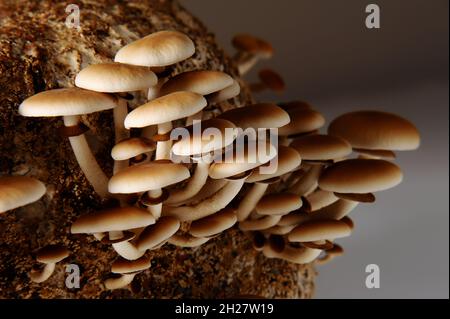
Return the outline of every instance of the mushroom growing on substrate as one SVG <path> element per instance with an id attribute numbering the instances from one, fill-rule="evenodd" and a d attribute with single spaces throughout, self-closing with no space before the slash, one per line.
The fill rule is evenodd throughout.
<path id="1" fill-rule="evenodd" d="M 87 114 L 115 108 L 118 104 L 118 98 L 107 94 L 76 88 L 64 88 L 45 91 L 32 96 L 23 101 L 19 107 L 19 114 L 29 117 L 53 117 L 62 116 L 64 122 L 63 135 L 68 136 L 72 148 L 77 161 L 85 175 L 97 194 L 103 197 L 107 197 L 109 193 L 107 189 L 108 179 L 95 158 L 88 144 L 84 134 L 88 129 L 81 123 L 81 115 Z"/>
<path id="2" fill-rule="evenodd" d="M 277 93 L 281 93 L 285 90 L 286 86 L 284 81 L 280 74 L 270 69 L 264 69 L 258 72 L 259 82 L 251 83 L 249 86 L 253 93 L 257 93 L 261 92 L 265 90 L 269 90 L 273 91 Z"/>
<path id="3" fill-rule="evenodd" d="M 124 288 L 133 281 L 134 277 L 139 273 L 151 267 L 151 262 L 150 258 L 146 256 L 143 256 L 135 260 L 129 260 L 121 258 L 120 257 L 114 261 L 111 268 L 111 272 L 115 274 L 120 274 L 119 277 L 108 278 L 104 283 L 106 288 L 111 290 L 116 289 Z"/>
<path id="4" fill-rule="evenodd" d="M 38 201 L 46 192 L 46 188 L 44 184 L 35 178 L 24 176 L 0 176 L 0 213 L 2 213 Z"/>
<path id="5" fill-rule="evenodd" d="M 268 59 L 272 57 L 274 50 L 271 44 L 261 39 L 251 35 L 247 34 L 238 34 L 233 37 L 232 42 L 233 47 L 237 50 L 237 52 L 234 59 L 237 64 L 239 72 L 241 76 L 246 74 L 259 60 L 264 59 Z"/>
<path id="6" fill-rule="evenodd" d="M 149 155 L 146 155 L 150 152 L 154 151 L 156 148 L 156 144 L 154 141 L 144 137 L 135 137 L 123 140 L 114 146 L 111 151 L 111 157 L 116 161 L 126 161 L 127 163 L 122 166 L 127 167 L 129 161 L 134 165 L 142 163 L 148 160 Z"/>
<path id="7" fill-rule="evenodd" d="M 29 275 L 31 280 L 37 283 L 41 283 L 47 280 L 53 273 L 55 269 L 57 263 L 69 256 L 69 252 L 68 249 L 60 245 L 49 245 L 40 249 L 37 253 L 36 260 L 45 266 L 41 269 L 33 268 Z"/>

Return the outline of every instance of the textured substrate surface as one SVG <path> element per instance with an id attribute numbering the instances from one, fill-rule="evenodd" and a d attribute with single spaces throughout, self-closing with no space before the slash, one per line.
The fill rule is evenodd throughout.
<path id="1" fill-rule="evenodd" d="M 53 1 L 20 1 L 0 0 L 0 174 L 28 175 L 36 177 L 47 184 L 48 192 L 40 201 L 22 208 L 0 215 L 0 298 L 174 298 L 183 297 L 206 298 L 226 298 L 242 294 L 252 294 L 268 297 L 310 298 L 313 292 L 315 271 L 311 265 L 300 266 L 277 260 L 269 260 L 253 250 L 246 235 L 235 229 L 230 230 L 199 248 L 187 249 L 166 245 L 159 250 L 148 252 L 152 258 L 152 268 L 136 276 L 130 289 L 111 291 L 105 290 L 103 282 L 110 272 L 110 264 L 117 256 L 111 247 L 100 243 L 91 236 L 69 234 L 70 225 L 78 216 L 101 208 L 103 204 L 95 194 L 78 167 L 67 139 L 60 136 L 57 129 L 62 125 L 61 119 L 23 118 L 17 114 L 18 105 L 27 97 L 44 90 L 60 87 L 73 86 L 74 75 L 88 64 L 110 61 L 118 49 L 131 41 L 158 30 L 174 29 L 188 34 L 196 44 L 196 55 L 173 68 L 173 74 L 194 69 L 222 70 L 237 78 L 235 66 L 215 43 L 214 36 L 196 19 L 175 2 L 162 0 L 130 1 L 76 1 L 80 6 L 80 30 L 65 27 L 65 3 Z M 88 138 L 102 167 L 110 176 L 112 163 L 109 152 L 113 144 L 111 112 L 104 112 L 82 118 L 90 128 Z M 34 263 L 34 254 L 41 246 L 59 242 L 71 250 L 71 256 L 58 265 L 55 274 L 43 284 L 32 284 L 27 275 Z M 81 269 L 81 288 L 68 290 L 65 285 L 65 266 L 68 262 L 78 264 Z M 252 101 L 247 89 L 243 86 L 242 95 L 232 101 L 231 105 L 241 105 Z"/>

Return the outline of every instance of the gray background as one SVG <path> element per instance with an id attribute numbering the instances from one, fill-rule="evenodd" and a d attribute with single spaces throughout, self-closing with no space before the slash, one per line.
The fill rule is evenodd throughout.
<path id="1" fill-rule="evenodd" d="M 183 4 L 204 22 L 217 36 L 219 42 L 230 54 L 234 52 L 229 42 L 233 35 L 240 32 L 246 32 L 263 37 L 274 45 L 276 53 L 272 60 L 258 64 L 256 69 L 268 66 L 280 72 L 289 87 L 282 96 L 266 93 L 258 95 L 260 101 L 284 101 L 303 98 L 324 113 L 328 121 L 339 114 L 360 108 L 383 110 L 399 113 L 416 124 L 422 135 L 422 145 L 418 151 L 399 153 L 397 162 L 403 169 L 405 176 L 403 183 L 389 191 L 377 193 L 377 201 L 374 205 L 362 204 L 351 214 L 356 226 L 353 236 L 338 241 L 347 250 L 345 255 L 324 266 L 318 267 L 316 298 L 449 298 L 449 292 L 449 181 L 448 160 L 449 154 L 448 115 L 448 0 L 395 0 L 347 0 L 343 1 L 321 0 L 229 0 L 225 1 L 181 0 Z M 377 3 L 381 9 L 381 30 L 365 29 L 365 5 Z M 381 270 L 381 289 L 366 289 L 365 284 L 365 265 L 377 263 Z M 246 77 L 251 81 L 255 78 L 255 70 Z"/>

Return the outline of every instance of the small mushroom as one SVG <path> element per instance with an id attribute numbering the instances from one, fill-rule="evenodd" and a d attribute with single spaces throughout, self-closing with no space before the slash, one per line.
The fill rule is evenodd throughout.
<path id="1" fill-rule="evenodd" d="M 0 176 L 0 213 L 2 213 L 34 202 L 40 199 L 46 192 L 46 188 L 44 184 L 35 178 L 23 176 Z"/>
<path id="2" fill-rule="evenodd" d="M 171 190 L 168 199 L 163 203 L 172 206 L 183 202 L 196 195 L 202 188 L 205 185 L 208 175 L 210 164 L 212 160 L 210 154 L 220 150 L 230 145 L 234 140 L 236 136 L 236 127 L 229 121 L 216 118 L 200 122 L 186 128 L 190 135 L 175 142 L 172 148 L 172 152 L 178 156 L 195 156 L 196 167 L 194 173 L 188 181 L 185 187 Z"/>
<path id="3" fill-rule="evenodd" d="M 40 249 L 37 253 L 37 261 L 41 263 L 45 264 L 44 268 L 40 270 L 36 269 L 32 269 L 29 275 L 31 280 L 37 283 L 41 283 L 47 280 L 53 273 L 55 269 L 56 263 L 57 263 L 69 256 L 69 251 L 65 247 L 58 245 L 49 245 Z"/>
<path id="4" fill-rule="evenodd" d="M 140 128 L 152 125 L 158 125 L 158 133 L 161 137 L 161 141 L 157 141 L 156 160 L 161 159 L 169 159 L 172 143 L 169 132 L 173 129 L 172 121 L 184 118 L 199 112 L 208 104 L 204 97 L 196 93 L 182 91 L 169 94 L 153 100 L 136 108 L 126 116 L 125 123 L 125 128 Z"/>
<path id="5" fill-rule="evenodd" d="M 265 90 L 269 90 L 273 91 L 277 93 L 281 93 L 285 90 L 286 86 L 284 81 L 280 74 L 279 74 L 273 70 L 269 69 L 264 69 L 258 72 L 259 82 L 251 83 L 249 86 L 252 93 L 257 93 L 261 92 Z"/>
<path id="6" fill-rule="evenodd" d="M 204 238 L 196 237 L 192 236 L 188 234 L 176 234 L 169 238 L 168 243 L 180 247 L 190 248 L 197 247 L 202 245 L 211 239 L 210 237 L 202 237 Z"/>
<path id="7" fill-rule="evenodd" d="M 156 148 L 156 143 L 152 140 L 142 137 L 136 137 L 123 140 L 115 145 L 111 150 L 111 154 L 112 158 L 116 161 L 122 162 L 122 161 L 127 163 L 122 167 L 124 168 L 128 167 L 128 161 L 130 161 L 134 164 L 139 164 L 145 162 L 148 158 L 148 153 L 154 151 Z"/>
<path id="8" fill-rule="evenodd" d="M 233 47 L 237 50 L 237 54 L 233 57 L 238 66 L 239 73 L 241 76 L 246 74 L 260 59 L 268 59 L 272 57 L 273 53 L 273 48 L 271 44 L 261 39 L 251 35 L 247 34 L 238 34 L 233 37 L 232 42 Z"/>
<path id="9" fill-rule="evenodd" d="M 214 214 L 201 219 L 199 219 L 191 223 L 189 231 L 190 234 L 196 237 L 202 238 L 203 237 L 211 237 L 216 235 L 233 226 L 237 222 L 236 214 L 235 210 L 229 207 L 227 207 L 218 212 Z"/>
<path id="10" fill-rule="evenodd" d="M 320 255 L 321 251 L 320 249 L 316 249 L 304 247 L 294 247 L 290 244 L 286 244 L 284 248 L 281 252 L 274 250 L 272 246 L 267 242 L 264 246 L 262 251 L 264 255 L 268 258 L 277 258 L 285 260 L 293 263 L 300 264 L 304 264 L 309 263 L 313 261 Z"/>
<path id="11" fill-rule="evenodd" d="M 85 129 L 81 126 L 80 115 L 92 113 L 115 108 L 118 104 L 118 100 L 113 96 L 107 94 L 76 88 L 66 88 L 64 89 L 56 89 L 42 92 L 30 97 L 23 101 L 19 107 L 19 115 L 30 117 L 50 117 L 63 116 L 64 124 L 64 134 L 68 136 L 75 156 L 79 164 L 87 179 L 93 187 L 97 194 L 103 197 L 108 197 L 107 185 L 108 179 L 96 160 L 86 140 L 84 133 Z"/>
<path id="12" fill-rule="evenodd" d="M 297 151 L 298 151 L 304 162 L 313 161 L 323 161 L 332 160 L 348 156 L 352 151 L 351 145 L 343 139 L 335 136 L 316 134 L 318 135 L 311 135 L 297 138 L 289 145 Z"/>
<path id="13" fill-rule="evenodd" d="M 162 203 L 167 198 L 163 195 L 168 191 L 163 192 L 163 188 L 180 182 L 189 178 L 190 174 L 185 165 L 167 162 L 153 162 L 129 167 L 120 171 L 109 180 L 109 191 L 114 194 L 128 194 L 144 192 L 141 198 L 141 202 L 157 220 L 161 214 Z"/>
<path id="14" fill-rule="evenodd" d="M 258 203 L 255 208 L 256 212 L 260 215 L 285 215 L 292 211 L 299 209 L 302 205 L 302 199 L 297 195 L 289 193 L 272 193 L 264 196 Z"/>
<path id="15" fill-rule="evenodd" d="M 238 81 L 234 80 L 233 79 L 233 84 L 219 91 L 210 94 L 206 96 L 207 102 L 208 100 L 208 105 L 212 105 L 219 104 L 226 102 L 226 101 L 235 97 L 239 95 L 241 90 Z M 223 106 L 222 105 L 221 110 L 224 111 L 231 108 L 230 105 L 231 104 L 227 104 Z"/>
<path id="16" fill-rule="evenodd" d="M 315 214 L 316 211 L 320 209 L 329 205 L 330 205 L 338 200 L 338 197 L 332 192 L 326 191 L 319 189 L 317 189 L 317 190 L 310 194 L 304 197 L 305 202 L 306 200 L 307 206 L 308 208 L 306 212 Z"/>
<path id="17" fill-rule="evenodd" d="M 113 262 L 111 271 L 116 274 L 120 274 L 119 277 L 108 278 L 104 283 L 106 288 L 110 290 L 119 289 L 127 287 L 133 280 L 136 275 L 137 274 L 151 267 L 151 261 L 149 257 L 143 256 L 135 260 L 127 260 L 120 257 Z"/>
<path id="18" fill-rule="evenodd" d="M 336 244 L 334 244 L 333 248 L 330 249 L 325 251 L 325 255 L 322 257 L 315 260 L 315 263 L 318 265 L 323 265 L 328 263 L 338 256 L 339 256 L 343 255 L 344 251 L 342 247 L 340 245 Z"/>
<path id="19" fill-rule="evenodd" d="M 164 243 L 178 231 L 180 227 L 180 222 L 176 218 L 168 216 L 163 216 L 153 225 L 147 226 L 140 235 L 136 243 L 137 250 L 144 251 L 147 249 L 152 249 L 163 243 Z"/>
<path id="20" fill-rule="evenodd" d="M 312 243 L 319 242 L 326 240 L 332 240 L 338 238 L 346 237 L 350 235 L 352 230 L 350 226 L 346 223 L 338 220 L 326 219 L 319 220 L 314 220 L 308 221 L 299 225 L 291 231 L 288 235 L 288 241 L 293 242 L 307 243 L 312 242 Z"/>

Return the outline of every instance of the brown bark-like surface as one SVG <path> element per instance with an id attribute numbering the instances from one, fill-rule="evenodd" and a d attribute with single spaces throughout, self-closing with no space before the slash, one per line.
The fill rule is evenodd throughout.
<path id="1" fill-rule="evenodd" d="M 40 91 L 61 87 L 73 86 L 76 73 L 88 64 L 111 61 L 119 48 L 136 39 L 159 30 L 172 29 L 186 33 L 196 44 L 196 55 L 172 68 L 172 74 L 195 69 L 222 70 L 238 78 L 235 66 L 217 45 L 214 37 L 202 24 L 175 1 L 151 0 L 115 1 L 111 0 L 76 1 L 80 8 L 80 30 L 65 26 L 67 3 L 49 0 L 31 1 L 0 0 L 0 174 L 33 176 L 44 182 L 48 191 L 42 199 L 35 203 L 0 215 L 0 298 L 177 298 L 182 297 L 205 298 L 225 298 L 243 294 L 252 294 L 271 298 L 275 297 L 308 298 L 313 294 L 315 270 L 311 265 L 296 265 L 278 260 L 270 260 L 253 250 L 247 236 L 235 228 L 195 249 L 184 249 L 167 244 L 160 249 L 148 252 L 152 259 L 152 268 L 136 276 L 131 288 L 112 291 L 105 290 L 103 283 L 110 273 L 110 265 L 117 255 L 109 245 L 104 245 L 91 236 L 70 234 L 70 224 L 79 216 L 102 208 L 104 204 L 93 191 L 78 166 L 67 139 L 59 135 L 58 129 L 62 124 L 61 118 L 23 118 L 17 112 L 19 104 L 26 98 Z M 90 128 L 88 138 L 101 165 L 110 177 L 113 163 L 109 153 L 114 142 L 112 112 L 103 112 L 83 117 L 83 122 Z M 70 249 L 71 255 L 57 266 L 55 272 L 49 280 L 40 284 L 31 283 L 28 273 L 35 263 L 35 251 L 41 247 L 54 243 L 61 243 Z M 81 285 L 79 289 L 65 288 L 65 264 L 78 264 L 81 270 Z M 241 105 L 252 100 L 243 83 L 242 95 L 232 101 L 231 105 Z M 142 102 L 136 99 L 134 105 Z"/>

